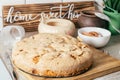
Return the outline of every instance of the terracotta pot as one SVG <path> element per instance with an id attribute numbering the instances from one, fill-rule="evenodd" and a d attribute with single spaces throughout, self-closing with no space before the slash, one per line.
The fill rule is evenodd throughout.
<path id="1" fill-rule="evenodd" d="M 100 18 L 95 15 L 95 11 L 96 12 L 98 11 L 90 10 L 83 10 L 85 11 L 81 11 L 81 15 L 79 16 L 78 21 L 77 21 L 80 27 L 96 27 L 107 28 L 108 24 L 108 21 L 104 20 Z"/>

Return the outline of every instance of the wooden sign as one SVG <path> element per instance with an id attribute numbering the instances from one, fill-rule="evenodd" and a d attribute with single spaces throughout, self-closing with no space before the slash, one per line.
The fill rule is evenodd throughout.
<path id="1" fill-rule="evenodd" d="M 76 21 L 79 16 L 81 11 L 84 10 L 93 10 L 94 8 L 94 2 L 92 1 L 85 1 L 83 2 L 74 2 L 58 3 L 53 3 L 37 4 L 29 4 L 19 5 L 15 5 L 3 6 L 3 18 L 4 16 L 3 22 L 4 26 L 11 25 L 20 25 L 24 27 L 26 31 L 36 31 L 38 27 L 38 25 L 42 17 L 47 18 L 63 18 L 72 20 L 76 25 L 77 27 L 77 23 Z"/>

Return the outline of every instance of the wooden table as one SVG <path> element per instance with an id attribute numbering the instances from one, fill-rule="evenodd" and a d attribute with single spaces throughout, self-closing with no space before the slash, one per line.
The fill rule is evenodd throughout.
<path id="1" fill-rule="evenodd" d="M 104 48 L 101 48 L 101 50 L 103 50 L 108 53 L 109 52 L 110 55 L 112 55 L 113 57 L 120 59 L 120 53 L 119 53 L 120 51 L 119 52 L 120 42 L 119 41 L 120 41 L 120 35 L 117 36 L 112 36 L 111 39 L 109 43 L 107 46 L 105 46 Z M 99 77 L 93 80 L 119 80 L 120 79 L 120 71 L 117 72 L 114 72 L 115 73 L 107 74 L 107 75 L 101 77 Z M 6 73 L 6 71 L 4 71 L 5 68 L 3 67 L 2 63 L 0 63 L 0 68 L 1 68 L 0 74 L 2 74 L 3 72 L 5 72 L 5 74 L 4 75 L 6 75 L 6 77 L 8 77 L 8 73 Z M 34 34 L 36 34 L 37 32 L 27 33 L 26 36 L 27 37 Z M 7 80 L 6 78 L 4 78 L 4 80 L 6 79 Z M 113 53 L 113 52 L 115 52 Z M 2 66 L 1 65 L 2 65 Z M 2 73 L 1 72 L 2 72 Z M 2 76 L 3 77 L 3 76 Z M 5 76 L 4 76 L 5 77 Z"/>

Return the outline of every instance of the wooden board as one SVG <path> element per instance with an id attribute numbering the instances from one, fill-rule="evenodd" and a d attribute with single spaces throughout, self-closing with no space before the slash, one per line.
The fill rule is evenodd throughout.
<path id="1" fill-rule="evenodd" d="M 82 2 L 73 2 L 57 3 L 52 3 L 36 4 L 32 4 L 16 5 L 11 5 L 3 6 L 3 19 L 4 17 L 3 22 L 4 26 L 11 25 L 20 25 L 24 27 L 26 31 L 36 31 L 41 18 L 41 14 L 43 16 L 43 14 L 42 14 L 43 12 L 45 16 L 44 17 L 46 18 L 50 17 L 51 18 L 64 18 L 72 20 L 76 25 L 76 27 L 78 26 L 77 21 L 78 16 L 79 16 L 81 11 L 84 10 L 93 10 L 94 8 L 94 2 L 92 1 L 84 1 Z"/>
<path id="2" fill-rule="evenodd" d="M 82 74 L 76 76 L 64 78 L 42 78 L 41 76 L 41 78 L 33 76 L 30 75 L 22 72 L 18 70 L 17 71 L 23 75 L 24 75 L 24 77 L 28 78 L 30 80 L 92 80 L 93 79 L 107 74 L 118 71 L 120 70 L 120 60 L 118 60 L 110 56 L 109 55 L 102 52 L 96 49 L 92 48 L 94 51 L 94 62 L 92 68 L 88 71 Z"/>

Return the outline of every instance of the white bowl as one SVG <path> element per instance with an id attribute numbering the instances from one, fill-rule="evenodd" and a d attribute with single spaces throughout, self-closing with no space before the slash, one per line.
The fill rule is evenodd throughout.
<path id="1" fill-rule="evenodd" d="M 105 46 L 109 41 L 109 40 L 111 36 L 111 32 L 105 29 L 96 27 L 86 27 L 78 29 L 78 37 L 80 37 L 83 41 L 84 42 L 88 44 L 97 48 Z M 102 35 L 103 36 L 97 37 L 93 37 L 84 35 L 83 32 L 92 32 L 90 31 L 94 31 Z"/>

